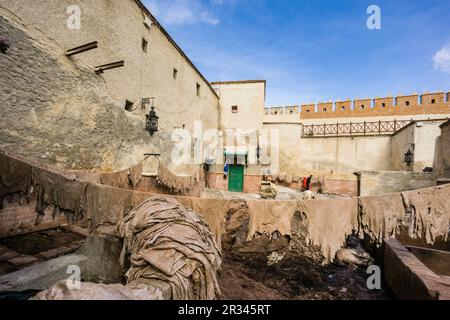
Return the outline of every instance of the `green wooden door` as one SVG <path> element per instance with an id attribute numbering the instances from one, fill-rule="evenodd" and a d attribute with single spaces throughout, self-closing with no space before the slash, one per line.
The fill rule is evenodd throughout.
<path id="1" fill-rule="evenodd" d="M 244 188 L 244 166 L 232 165 L 229 168 L 229 191 L 234 192 L 243 192 Z"/>

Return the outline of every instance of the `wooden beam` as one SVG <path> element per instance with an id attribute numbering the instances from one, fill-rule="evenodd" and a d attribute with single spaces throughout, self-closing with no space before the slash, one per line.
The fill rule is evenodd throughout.
<path id="1" fill-rule="evenodd" d="M 117 61 L 119 62 L 115 62 L 95 67 L 95 72 L 96 74 L 100 74 L 104 72 L 106 70 L 114 69 L 116 68 L 123 67 L 124 65 L 124 61 Z"/>
<path id="2" fill-rule="evenodd" d="M 67 50 L 66 51 L 66 56 L 70 57 L 70 56 L 74 55 L 87 51 L 97 48 L 98 48 L 98 42 L 96 41 L 94 42 L 93 42 L 80 46 Z"/>

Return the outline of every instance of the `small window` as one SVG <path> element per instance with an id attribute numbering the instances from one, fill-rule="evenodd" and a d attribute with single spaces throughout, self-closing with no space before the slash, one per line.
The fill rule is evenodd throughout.
<path id="1" fill-rule="evenodd" d="M 342 111 L 345 111 L 345 107 L 343 105 L 341 108 Z"/>
<path id="2" fill-rule="evenodd" d="M 308 109 L 305 111 L 308 113 L 311 111 Z"/>
<path id="3" fill-rule="evenodd" d="M 365 109 L 365 105 L 361 105 L 361 110 L 364 110 Z"/>
<path id="4" fill-rule="evenodd" d="M 406 106 L 410 106 L 410 102 L 408 101 L 406 101 Z"/>
<path id="5" fill-rule="evenodd" d="M 200 96 L 200 92 L 201 86 L 198 82 L 196 85 L 196 92 L 197 96 Z"/>
<path id="6" fill-rule="evenodd" d="M 125 110 L 130 111 L 130 113 L 133 109 L 133 107 L 134 103 L 128 100 L 126 100 L 125 106 Z"/>
<path id="7" fill-rule="evenodd" d="M 325 108 L 324 107 L 323 112 L 327 112 L 327 109 Z"/>
<path id="8" fill-rule="evenodd" d="M 147 53 L 148 46 L 148 42 L 147 40 L 143 38 L 142 41 L 142 48 L 143 52 Z"/>
<path id="9" fill-rule="evenodd" d="M 384 108 L 386 107 L 386 103 L 382 103 L 381 105 L 383 109 Z"/>
<path id="10" fill-rule="evenodd" d="M 435 98 L 434 100 L 433 98 L 431 101 L 431 104 L 435 104 L 436 102 Z"/>
<path id="11" fill-rule="evenodd" d="M 175 67 L 173 70 L 173 79 L 176 80 L 178 75 L 178 71 Z"/>
<path id="12" fill-rule="evenodd" d="M 234 105 L 236 106 L 232 106 L 232 113 L 238 113 L 238 106 Z"/>
<path id="13" fill-rule="evenodd" d="M 291 109 L 290 114 L 293 114 L 293 110 L 292 111 Z"/>

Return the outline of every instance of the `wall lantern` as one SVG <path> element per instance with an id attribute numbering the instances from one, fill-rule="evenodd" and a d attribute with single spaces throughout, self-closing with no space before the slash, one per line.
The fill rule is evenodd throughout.
<path id="1" fill-rule="evenodd" d="M 155 108 L 152 106 L 150 111 L 148 115 L 146 115 L 146 130 L 149 131 L 150 135 L 152 135 L 156 132 L 158 132 L 158 120 L 159 118 L 154 110 Z"/>
<path id="2" fill-rule="evenodd" d="M 405 164 L 406 162 L 408 166 L 412 164 L 414 161 L 414 153 L 410 150 L 412 149 L 408 149 L 408 150 L 405 154 Z"/>

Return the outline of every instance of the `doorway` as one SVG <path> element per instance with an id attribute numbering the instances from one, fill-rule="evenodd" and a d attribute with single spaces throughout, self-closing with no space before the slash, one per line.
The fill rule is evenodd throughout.
<path id="1" fill-rule="evenodd" d="M 242 165 L 231 165 L 229 168 L 229 191 L 232 192 L 243 192 L 244 190 L 244 166 Z"/>

